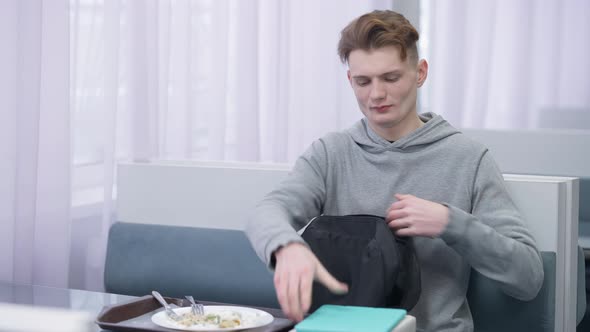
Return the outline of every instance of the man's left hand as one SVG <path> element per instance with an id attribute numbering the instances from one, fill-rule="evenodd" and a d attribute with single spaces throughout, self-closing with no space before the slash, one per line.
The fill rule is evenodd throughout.
<path id="1" fill-rule="evenodd" d="M 389 227 L 393 229 L 398 236 L 421 236 L 434 238 L 439 236 L 445 229 L 449 222 L 449 209 L 445 206 L 441 204 L 419 198 L 412 195 L 396 194 L 395 196 L 398 201 L 392 204 L 387 211 L 386 218 Z"/>

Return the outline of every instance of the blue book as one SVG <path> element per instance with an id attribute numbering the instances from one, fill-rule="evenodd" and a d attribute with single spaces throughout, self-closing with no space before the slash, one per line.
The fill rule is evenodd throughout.
<path id="1" fill-rule="evenodd" d="M 369 331 L 374 332 L 390 332 L 407 314 L 406 310 L 401 309 L 381 308 L 351 306 L 323 305 L 295 326 L 296 332 L 365 332 Z"/>

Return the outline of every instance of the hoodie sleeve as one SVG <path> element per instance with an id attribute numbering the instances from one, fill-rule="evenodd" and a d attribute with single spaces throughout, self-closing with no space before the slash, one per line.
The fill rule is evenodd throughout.
<path id="1" fill-rule="evenodd" d="M 298 158 L 291 172 L 287 177 L 276 189 L 271 192 L 257 205 L 252 214 L 248 219 L 245 231 L 258 256 L 272 269 L 272 254 L 280 247 L 292 242 L 306 243 L 297 233 L 297 230 L 303 228 L 309 220 L 320 214 L 324 204 L 326 191 L 325 184 L 325 175 L 327 167 L 326 149 L 322 139 L 313 143 L 303 155 Z"/>
<path id="2" fill-rule="evenodd" d="M 485 276 L 498 282 L 503 291 L 507 294 L 521 300 L 531 300 L 536 296 L 542 285 L 544 276 L 541 257 L 538 251 L 534 240 L 506 189 L 503 176 L 487 150 L 481 159 L 474 181 L 472 197 L 472 214 L 451 205 L 447 205 L 449 209 L 449 224 L 441 236 L 444 241 L 466 259 L 472 267 Z"/>

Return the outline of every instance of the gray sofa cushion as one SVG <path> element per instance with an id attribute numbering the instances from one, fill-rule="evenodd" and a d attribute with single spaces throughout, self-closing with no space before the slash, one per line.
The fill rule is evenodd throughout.
<path id="1" fill-rule="evenodd" d="M 106 292 L 140 296 L 148 294 L 153 290 L 157 290 L 165 296 L 178 297 L 191 294 L 198 300 L 278 308 L 271 273 L 256 255 L 243 232 L 230 230 L 168 226 L 127 223 L 116 223 L 110 227 L 104 277 Z"/>
<path id="2" fill-rule="evenodd" d="M 585 263 L 585 254 L 583 249 L 578 246 L 578 258 L 577 291 L 577 304 L 576 323 L 579 324 L 582 320 L 586 314 L 587 310 L 587 302 L 588 300 L 586 296 L 588 287 L 589 286 L 586 281 L 587 279 L 588 268 Z"/>
<path id="3" fill-rule="evenodd" d="M 538 332 L 545 331 L 554 331 L 555 291 L 555 281 L 556 255 L 552 252 L 542 252 L 545 277 L 541 290 L 534 300 L 526 302 L 520 301 L 504 294 L 495 282 L 472 270 L 468 294 L 468 299 L 474 320 L 475 332 L 488 332 L 534 331 Z"/>

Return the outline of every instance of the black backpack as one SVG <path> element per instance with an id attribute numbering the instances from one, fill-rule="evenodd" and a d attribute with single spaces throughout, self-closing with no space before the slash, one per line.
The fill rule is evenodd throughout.
<path id="1" fill-rule="evenodd" d="M 417 302 L 420 295 L 420 270 L 415 252 L 412 238 L 395 236 L 382 217 L 369 215 L 328 216 L 323 215 L 312 220 L 302 234 L 303 238 L 320 261 L 335 278 L 349 285 L 349 292 L 341 296 L 332 293 L 320 283 L 313 282 L 311 313 L 324 304 L 328 304 L 401 308 L 411 310 Z"/>

